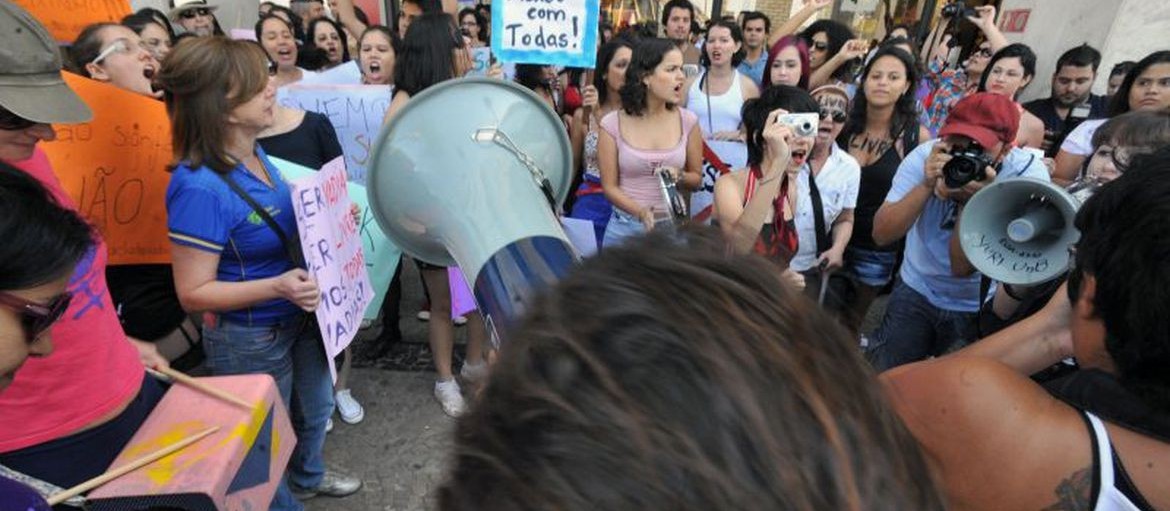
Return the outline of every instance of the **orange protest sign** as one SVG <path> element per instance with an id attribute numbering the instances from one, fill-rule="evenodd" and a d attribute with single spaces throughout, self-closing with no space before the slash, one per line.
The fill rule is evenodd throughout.
<path id="1" fill-rule="evenodd" d="M 81 214 L 100 230 L 109 248 L 109 261 L 111 265 L 130 264 L 170 263 L 170 255 L 166 224 L 165 193 L 171 175 L 165 169 L 173 157 L 170 124 L 162 102 L 73 74 L 63 73 L 66 81 L 93 110 L 93 121 L 83 124 L 55 126 L 57 140 L 42 145 L 63 187 L 75 201 Z"/>
<path id="2" fill-rule="evenodd" d="M 22 7 L 45 26 L 54 39 L 63 43 L 70 43 L 74 41 L 83 28 L 91 24 L 101 22 L 118 22 L 125 16 L 131 13 L 129 0 L 13 0 L 16 4 Z"/>

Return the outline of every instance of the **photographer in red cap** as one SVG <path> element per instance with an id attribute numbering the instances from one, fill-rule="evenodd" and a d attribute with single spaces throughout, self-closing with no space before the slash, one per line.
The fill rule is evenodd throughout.
<path id="1" fill-rule="evenodd" d="M 977 340 L 977 312 L 980 307 L 980 278 L 960 249 L 956 231 L 965 202 L 984 186 L 997 179 L 1028 177 L 1049 180 L 1047 169 L 1039 158 L 1013 146 L 1021 114 L 1009 97 L 988 93 L 977 93 L 958 101 L 939 133 L 940 138 L 920 145 L 902 161 L 886 199 L 875 216 L 873 238 L 879 244 L 888 244 L 906 236 L 905 258 L 881 325 L 871 338 L 867 356 L 879 371 L 949 352 Z"/>

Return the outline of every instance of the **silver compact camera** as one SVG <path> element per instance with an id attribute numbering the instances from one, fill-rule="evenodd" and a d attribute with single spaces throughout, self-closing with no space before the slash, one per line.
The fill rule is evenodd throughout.
<path id="1" fill-rule="evenodd" d="M 819 115 L 816 113 L 796 113 L 794 114 L 785 114 L 777 117 L 776 122 L 790 127 L 796 136 L 805 137 L 812 137 L 816 135 L 818 131 L 819 121 Z"/>

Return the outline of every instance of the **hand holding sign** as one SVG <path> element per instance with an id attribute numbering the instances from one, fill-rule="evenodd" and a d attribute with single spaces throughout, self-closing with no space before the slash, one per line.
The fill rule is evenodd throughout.
<path id="1" fill-rule="evenodd" d="M 599 0 L 498 0 L 492 4 L 492 50 L 502 60 L 510 62 L 593 68 L 596 58 L 596 43 L 598 34 Z"/>

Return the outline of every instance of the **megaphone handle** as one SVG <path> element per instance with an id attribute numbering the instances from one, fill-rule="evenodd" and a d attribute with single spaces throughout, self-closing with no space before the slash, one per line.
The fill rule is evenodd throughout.
<path id="1" fill-rule="evenodd" d="M 551 183 L 547 178 L 541 178 L 539 185 L 554 214 L 555 215 L 559 215 L 560 211 L 559 211 Z"/>

